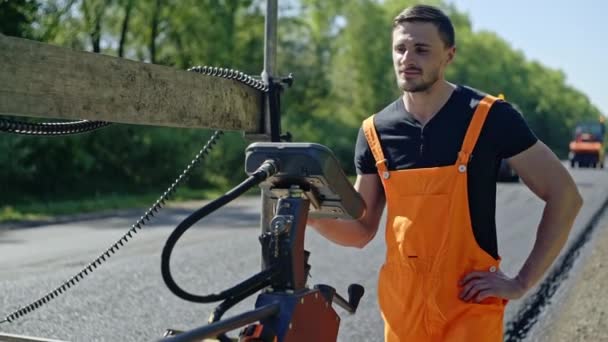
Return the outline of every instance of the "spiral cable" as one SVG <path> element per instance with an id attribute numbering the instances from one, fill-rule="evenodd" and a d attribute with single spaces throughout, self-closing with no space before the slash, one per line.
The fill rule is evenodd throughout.
<path id="1" fill-rule="evenodd" d="M 0 323 L 8 322 L 9 323 L 37 309 L 62 294 L 92 272 L 113 255 L 141 229 L 158 212 L 180 184 L 185 180 L 193 168 L 200 163 L 209 152 L 219 138 L 224 133 L 221 131 L 216 131 L 187 167 L 183 171 L 179 176 L 160 197 L 132 227 L 125 234 L 103 253 L 74 276 L 67 280 L 63 284 L 39 299 L 28 305 L 15 311 L 7 316 Z"/>
<path id="2" fill-rule="evenodd" d="M 99 121 L 92 121 L 84 120 L 65 122 L 44 122 L 40 123 L 16 121 L 16 120 L 4 118 L 0 118 L 0 131 L 13 134 L 41 136 L 45 135 L 56 136 L 79 134 L 92 131 L 111 125 L 111 122 Z"/>
<path id="3" fill-rule="evenodd" d="M 260 80 L 255 79 L 251 76 L 237 70 L 218 67 L 204 66 L 196 66 L 187 70 L 211 76 L 218 77 L 235 80 L 247 85 L 257 90 L 264 92 L 268 92 L 269 88 L 265 83 Z"/>

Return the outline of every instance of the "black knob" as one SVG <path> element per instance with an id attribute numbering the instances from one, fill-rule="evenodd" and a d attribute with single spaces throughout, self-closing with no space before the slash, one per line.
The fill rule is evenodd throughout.
<path id="1" fill-rule="evenodd" d="M 349 301 L 349 303 L 352 307 L 354 312 L 357 308 L 361 299 L 365 292 L 364 287 L 358 284 L 351 284 L 348 289 Z"/>

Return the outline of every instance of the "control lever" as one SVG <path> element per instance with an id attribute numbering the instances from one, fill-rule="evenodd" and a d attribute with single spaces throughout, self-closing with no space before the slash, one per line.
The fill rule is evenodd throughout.
<path id="1" fill-rule="evenodd" d="M 352 314 L 354 314 L 364 293 L 364 287 L 358 284 L 351 284 L 348 289 L 349 298 L 347 302 L 341 295 L 340 296 L 332 286 L 321 284 L 313 286 L 314 288 L 319 290 L 323 295 L 329 303 L 335 302 L 336 304 Z"/>

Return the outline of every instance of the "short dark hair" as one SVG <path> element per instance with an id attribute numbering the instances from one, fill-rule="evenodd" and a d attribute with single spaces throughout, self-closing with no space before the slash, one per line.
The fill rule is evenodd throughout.
<path id="1" fill-rule="evenodd" d="M 437 27 L 440 36 L 442 40 L 447 47 L 451 47 L 455 45 L 455 33 L 454 28 L 450 19 L 446 14 L 437 7 L 426 5 L 415 5 L 405 9 L 394 18 L 393 23 L 393 29 L 406 22 L 429 22 L 433 24 Z"/>

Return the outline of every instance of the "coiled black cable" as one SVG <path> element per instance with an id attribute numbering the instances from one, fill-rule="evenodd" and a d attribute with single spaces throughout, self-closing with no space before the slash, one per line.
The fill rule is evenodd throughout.
<path id="1" fill-rule="evenodd" d="M 81 280 L 113 255 L 139 231 L 163 206 L 170 197 L 189 175 L 192 169 L 202 161 L 219 138 L 224 133 L 221 131 L 215 131 L 202 149 L 197 154 L 191 162 L 161 196 L 131 228 L 118 240 L 103 253 L 74 276 L 55 289 L 39 299 L 28 305 L 15 311 L 7 316 L 0 323 L 11 322 L 37 309 L 66 291 Z"/>
<path id="2" fill-rule="evenodd" d="M 30 122 L 24 122 L 6 118 L 0 118 L 0 131 L 8 133 L 23 135 L 29 135 L 44 136 L 48 135 L 55 136 L 71 135 L 84 133 L 92 131 L 111 125 L 111 122 L 99 121 L 91 121 L 85 120 L 65 122 L 44 122 L 40 123 Z"/>
<path id="3" fill-rule="evenodd" d="M 171 254 L 175 245 L 181 236 L 194 224 L 211 213 L 238 197 L 278 171 L 274 161 L 266 161 L 250 176 L 244 181 L 225 194 L 194 212 L 180 223 L 169 236 L 161 254 L 161 272 L 163 279 L 169 290 L 179 297 L 185 300 L 198 303 L 208 303 L 227 299 L 244 292 L 258 284 L 267 280 L 277 274 L 278 270 L 270 268 L 259 273 L 242 282 L 231 288 L 216 294 L 202 295 L 204 296 L 192 294 L 184 290 L 176 283 L 171 274 L 170 265 L 170 260 Z"/>
<path id="4" fill-rule="evenodd" d="M 270 89 L 265 83 L 237 70 L 218 67 L 202 66 L 196 66 L 187 70 L 192 71 L 204 74 L 211 76 L 219 77 L 236 80 L 262 92 L 266 92 Z"/>

